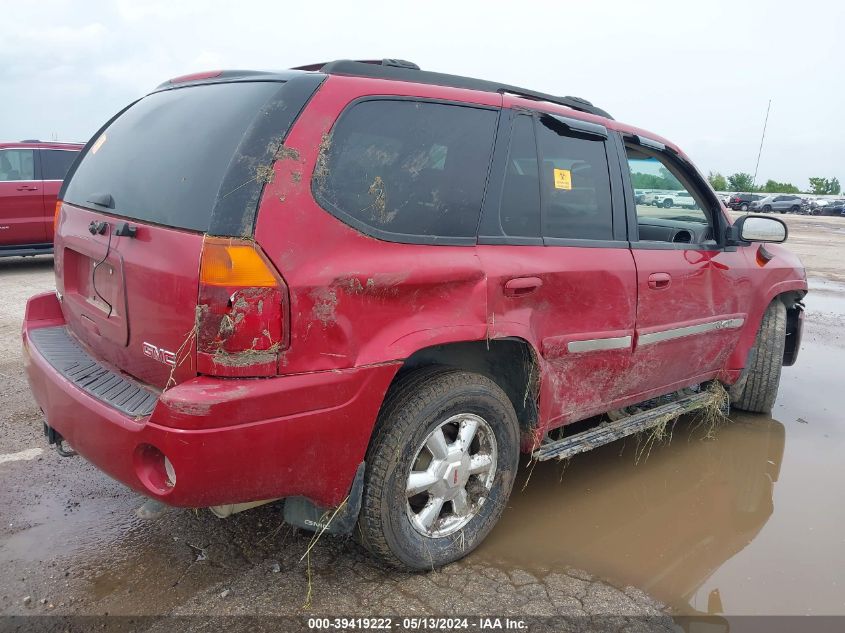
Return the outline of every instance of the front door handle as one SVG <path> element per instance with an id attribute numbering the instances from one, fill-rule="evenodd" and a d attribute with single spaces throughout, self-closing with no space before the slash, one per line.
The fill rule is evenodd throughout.
<path id="1" fill-rule="evenodd" d="M 17 188 L 18 191 L 36 191 L 39 189 L 38 188 L 34 186 L 24 185 Z"/>
<path id="2" fill-rule="evenodd" d="M 659 272 L 661 273 L 652 273 L 648 278 L 648 284 L 649 288 L 659 290 L 668 288 L 671 283 L 671 276 L 667 273 Z"/>
<path id="3" fill-rule="evenodd" d="M 523 277 L 511 279 L 505 283 L 504 290 L 504 295 L 514 297 L 523 296 L 531 293 L 538 289 L 542 284 L 542 279 L 535 277 Z"/>

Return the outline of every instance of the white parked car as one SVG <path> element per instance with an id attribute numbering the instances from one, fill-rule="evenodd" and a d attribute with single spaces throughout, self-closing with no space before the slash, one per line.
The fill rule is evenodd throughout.
<path id="1" fill-rule="evenodd" d="M 665 208 L 673 207 L 688 208 L 697 208 L 697 204 L 689 192 L 685 191 L 676 191 L 663 194 L 659 194 L 655 201 L 655 205 Z"/>
<path id="2" fill-rule="evenodd" d="M 653 192 L 643 193 L 640 204 L 658 206 L 658 200 L 662 198 L 666 194 L 663 192 Z"/>

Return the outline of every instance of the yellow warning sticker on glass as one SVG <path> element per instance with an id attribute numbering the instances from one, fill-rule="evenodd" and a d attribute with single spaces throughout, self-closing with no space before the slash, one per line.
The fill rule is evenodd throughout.
<path id="1" fill-rule="evenodd" d="M 571 170 L 560 169 L 554 168 L 554 185 L 556 189 L 570 190 L 572 189 Z"/>

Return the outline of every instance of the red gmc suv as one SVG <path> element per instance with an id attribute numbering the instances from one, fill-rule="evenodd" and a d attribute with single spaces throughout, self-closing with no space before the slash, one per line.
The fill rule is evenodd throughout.
<path id="1" fill-rule="evenodd" d="M 58 191 L 69 168 L 78 155 L 83 146 L 79 144 L 48 142 L 26 140 L 18 143 L 0 143 L 0 257 L 11 256 L 48 254 L 53 251 L 53 225 Z"/>
<path id="2" fill-rule="evenodd" d="M 453 561 L 477 547 L 502 514 L 522 450 L 538 459 L 563 458 L 711 403 L 717 381 L 729 386 L 734 406 L 759 413 L 772 408 L 782 365 L 796 361 L 807 282 L 799 259 L 775 243 L 786 240 L 786 224 L 772 217 L 746 216 L 733 223 L 707 182 L 680 149 L 658 135 L 621 123 L 583 99 L 555 96 L 488 81 L 424 71 L 401 59 L 376 62 L 339 61 L 280 72 L 211 72 L 175 78 L 121 111 L 92 137 L 60 193 L 55 244 L 56 292 L 30 298 L 22 332 L 28 376 L 51 442 L 79 453 L 111 476 L 153 499 L 175 506 L 209 507 L 220 516 L 282 498 L 287 522 L 314 530 L 355 533 L 374 554 L 390 564 L 421 570 Z M 696 206 L 636 206 L 632 180 L 657 173 Z"/>

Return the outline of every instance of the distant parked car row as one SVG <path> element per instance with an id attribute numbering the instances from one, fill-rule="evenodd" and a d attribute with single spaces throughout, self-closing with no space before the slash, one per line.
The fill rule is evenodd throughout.
<path id="1" fill-rule="evenodd" d="M 689 192 L 685 191 L 653 191 L 635 190 L 635 200 L 636 204 L 667 208 L 673 207 L 678 208 L 688 208 L 692 209 L 697 208 L 697 204 Z"/>
<path id="2" fill-rule="evenodd" d="M 750 207 L 751 211 L 767 213 L 774 212 L 785 213 L 787 212 L 798 213 L 802 210 L 802 206 L 806 205 L 805 199 L 799 196 L 790 194 L 778 194 L 765 196 L 751 202 Z"/>
<path id="3" fill-rule="evenodd" d="M 82 148 L 82 144 L 48 143 L 35 140 L 26 140 L 18 143 L 0 143 L 0 256 L 29 255 L 51 253 L 53 249 L 53 225 L 57 196 L 65 175 Z"/>
<path id="4" fill-rule="evenodd" d="M 811 198 L 793 194 L 773 194 L 769 195 L 745 193 L 728 194 L 723 200 L 726 206 L 734 210 L 746 212 L 746 211 L 767 213 L 771 212 L 788 213 L 802 213 L 812 215 L 843 215 L 843 206 L 845 199 Z"/>
<path id="5" fill-rule="evenodd" d="M 805 212 L 811 215 L 845 215 L 845 199 L 815 199 L 808 202 Z"/>

